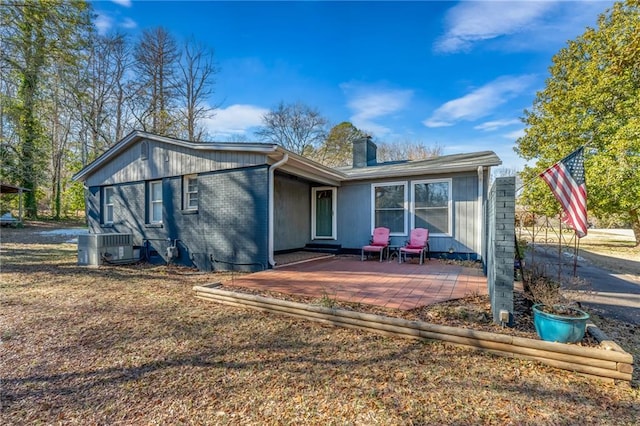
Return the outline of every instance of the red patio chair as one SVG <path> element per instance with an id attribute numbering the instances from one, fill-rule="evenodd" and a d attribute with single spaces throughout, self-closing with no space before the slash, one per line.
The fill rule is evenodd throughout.
<path id="1" fill-rule="evenodd" d="M 374 229 L 370 245 L 363 246 L 361 254 L 361 260 L 364 261 L 366 252 L 376 252 L 380 254 L 380 262 L 382 262 L 384 255 L 388 252 L 389 248 L 389 244 L 390 230 L 385 227 L 380 227 Z"/>
<path id="2" fill-rule="evenodd" d="M 410 234 L 410 239 L 405 246 L 399 249 L 399 263 L 402 263 L 402 259 L 403 253 L 405 262 L 407 253 L 419 255 L 420 264 L 423 264 L 425 253 L 427 253 L 430 259 L 429 233 L 428 229 L 422 228 L 414 228 Z"/>

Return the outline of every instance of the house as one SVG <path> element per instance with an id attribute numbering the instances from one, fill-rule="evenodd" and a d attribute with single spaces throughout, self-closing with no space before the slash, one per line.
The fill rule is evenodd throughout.
<path id="1" fill-rule="evenodd" d="M 353 167 L 346 169 L 329 168 L 270 143 L 196 143 L 134 131 L 74 176 L 74 180 L 83 182 L 86 189 L 86 211 L 90 233 L 131 233 L 136 245 L 143 247 L 146 254 L 204 270 L 259 270 L 275 266 L 274 254 L 312 246 L 333 248 L 345 252 L 357 252 L 368 242 L 374 227 L 383 226 L 390 228 L 392 245 L 403 245 L 413 227 L 427 227 L 430 231 L 431 252 L 454 253 L 473 259 L 481 258 L 485 230 L 483 204 L 487 196 L 490 168 L 502 164 L 495 153 L 489 151 L 469 154 L 450 155 L 418 161 L 376 162 L 376 144 L 366 138 L 354 142 Z M 178 250 L 166 249 L 174 245 Z"/>

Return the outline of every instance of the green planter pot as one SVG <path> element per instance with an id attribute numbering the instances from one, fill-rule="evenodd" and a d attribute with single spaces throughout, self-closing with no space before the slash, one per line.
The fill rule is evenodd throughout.
<path id="1" fill-rule="evenodd" d="M 553 314 L 545 312 L 541 309 L 542 305 L 537 304 L 532 306 L 534 324 L 536 331 L 541 339 L 547 341 L 565 343 L 575 343 L 581 341 L 584 336 L 586 328 L 586 323 L 590 316 L 589 314 L 579 309 L 569 308 L 576 313 L 576 316 Z"/>

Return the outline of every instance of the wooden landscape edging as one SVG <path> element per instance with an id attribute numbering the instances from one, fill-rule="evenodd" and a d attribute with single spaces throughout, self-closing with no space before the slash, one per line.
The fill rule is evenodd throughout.
<path id="1" fill-rule="evenodd" d="M 556 368 L 577 372 L 597 379 L 631 381 L 633 369 L 633 357 L 609 339 L 591 323 L 587 327 L 588 332 L 601 342 L 602 348 L 585 347 L 544 341 L 520 337 L 401 319 L 300 303 L 219 289 L 220 284 L 212 284 L 207 286 L 193 286 L 197 298 L 238 307 L 248 307 L 262 311 L 278 313 L 335 326 L 365 330 L 385 335 L 417 339 L 428 339 L 439 340 L 503 356 L 508 356 L 537 361 Z"/>

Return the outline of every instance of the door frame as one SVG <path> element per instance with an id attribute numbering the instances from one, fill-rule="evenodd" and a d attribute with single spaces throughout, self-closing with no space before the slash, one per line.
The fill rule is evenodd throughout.
<path id="1" fill-rule="evenodd" d="M 337 240 L 337 187 L 321 186 L 323 187 L 312 187 L 311 200 L 311 239 L 316 240 L 320 239 L 327 240 Z M 326 191 L 328 190 L 332 192 L 332 234 L 329 236 L 320 236 L 316 235 L 316 195 L 318 191 Z"/>

